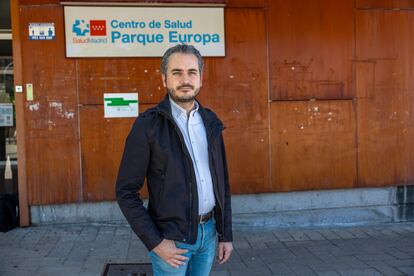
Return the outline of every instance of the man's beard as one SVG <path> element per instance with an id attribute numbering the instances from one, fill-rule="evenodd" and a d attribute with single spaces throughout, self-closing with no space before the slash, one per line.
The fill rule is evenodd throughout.
<path id="1" fill-rule="evenodd" d="M 194 101 L 194 100 L 199 93 L 200 92 L 200 88 L 196 89 L 192 95 L 192 93 L 187 95 L 179 96 L 176 94 L 174 89 L 171 89 L 167 88 L 167 91 L 169 95 L 175 102 L 179 102 L 183 103 L 190 102 Z M 191 87 L 191 89 L 194 89 L 194 87 L 190 85 L 185 85 L 177 87 L 177 91 L 178 90 L 183 87 Z"/>

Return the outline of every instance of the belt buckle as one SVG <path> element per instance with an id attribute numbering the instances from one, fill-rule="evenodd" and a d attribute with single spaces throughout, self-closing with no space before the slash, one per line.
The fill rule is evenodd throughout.
<path id="1" fill-rule="evenodd" d="M 202 215 L 200 215 L 199 223 L 202 224 L 203 224 L 211 219 L 212 216 L 211 211 L 209 213 Z"/>

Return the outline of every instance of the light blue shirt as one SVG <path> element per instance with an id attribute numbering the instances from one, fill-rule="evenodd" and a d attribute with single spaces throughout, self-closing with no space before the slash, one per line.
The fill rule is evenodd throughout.
<path id="1" fill-rule="evenodd" d="M 170 98 L 172 117 L 183 135 L 186 146 L 191 156 L 196 178 L 199 204 L 199 214 L 205 214 L 211 211 L 215 205 L 214 193 L 209 163 L 208 147 L 207 138 L 205 127 L 202 119 L 198 111 L 199 106 L 196 100 L 195 103 L 195 108 L 190 112 L 188 116 L 186 110 L 181 107 Z"/>

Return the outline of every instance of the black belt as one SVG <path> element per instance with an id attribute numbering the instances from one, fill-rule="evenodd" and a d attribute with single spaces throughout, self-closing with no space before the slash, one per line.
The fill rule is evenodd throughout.
<path id="1" fill-rule="evenodd" d="M 202 224 L 210 220 L 213 216 L 213 211 L 208 212 L 210 213 L 199 215 L 199 223 Z"/>

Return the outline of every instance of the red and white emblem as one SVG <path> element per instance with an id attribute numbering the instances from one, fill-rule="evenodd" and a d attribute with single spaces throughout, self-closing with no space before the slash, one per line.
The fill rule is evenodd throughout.
<path id="1" fill-rule="evenodd" d="M 106 20 L 90 20 L 90 35 L 93 36 L 106 36 Z"/>

